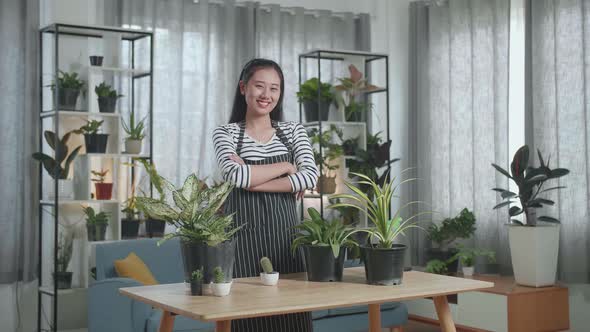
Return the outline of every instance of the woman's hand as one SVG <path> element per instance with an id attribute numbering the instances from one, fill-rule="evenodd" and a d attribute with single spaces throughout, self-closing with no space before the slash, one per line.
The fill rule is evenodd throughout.
<path id="1" fill-rule="evenodd" d="M 240 165 L 245 165 L 245 163 L 242 158 L 235 154 L 233 154 L 229 156 L 229 159 L 239 164 Z"/>

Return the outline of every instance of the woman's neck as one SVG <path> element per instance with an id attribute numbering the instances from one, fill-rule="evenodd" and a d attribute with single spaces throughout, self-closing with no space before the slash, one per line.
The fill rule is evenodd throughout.
<path id="1" fill-rule="evenodd" d="M 245 117 L 246 127 L 249 128 L 254 131 L 267 129 L 271 127 L 271 120 L 269 115 L 263 115 L 259 116 L 255 115 L 250 115 L 253 113 L 251 112 L 247 112 Z"/>

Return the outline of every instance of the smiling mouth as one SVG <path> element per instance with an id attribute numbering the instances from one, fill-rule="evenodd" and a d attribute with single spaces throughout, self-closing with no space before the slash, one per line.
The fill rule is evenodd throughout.
<path id="1" fill-rule="evenodd" d="M 257 100 L 257 104 L 261 107 L 264 108 L 268 107 L 271 103 L 270 101 L 261 100 Z"/>

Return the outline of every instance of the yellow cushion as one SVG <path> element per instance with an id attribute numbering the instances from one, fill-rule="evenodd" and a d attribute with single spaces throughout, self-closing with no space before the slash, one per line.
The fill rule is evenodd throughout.
<path id="1" fill-rule="evenodd" d="M 141 258 L 137 256 L 133 251 L 125 259 L 119 260 L 115 260 L 114 265 L 115 265 L 115 269 L 119 277 L 124 277 L 133 279 L 145 285 L 157 285 L 158 283 L 147 266 L 145 264 Z"/>

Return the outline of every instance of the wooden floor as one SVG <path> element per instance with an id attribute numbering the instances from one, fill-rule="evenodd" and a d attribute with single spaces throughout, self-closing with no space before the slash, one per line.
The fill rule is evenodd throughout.
<path id="1" fill-rule="evenodd" d="M 403 327 L 403 331 L 406 332 L 441 332 L 440 328 L 432 325 L 414 321 L 413 320 L 409 320 L 407 324 Z"/>

